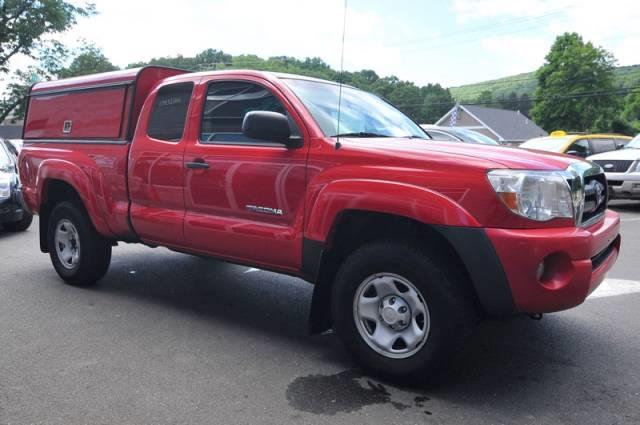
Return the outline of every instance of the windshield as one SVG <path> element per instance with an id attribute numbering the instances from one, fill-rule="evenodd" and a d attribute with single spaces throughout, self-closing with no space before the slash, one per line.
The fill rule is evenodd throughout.
<path id="1" fill-rule="evenodd" d="M 487 136 L 475 131 L 467 129 L 459 128 L 450 128 L 449 131 L 454 134 L 458 136 L 466 141 L 482 144 L 494 145 L 498 145 L 499 143 Z"/>
<path id="2" fill-rule="evenodd" d="M 550 137 L 546 138 L 542 138 L 534 139 L 524 142 L 519 146 L 523 148 L 543 150 L 555 152 L 562 152 L 566 145 L 569 140 L 565 137 Z"/>
<path id="3" fill-rule="evenodd" d="M 629 148 L 640 149 L 640 134 L 639 134 L 629 142 L 625 147 L 625 148 Z"/>
<path id="4" fill-rule="evenodd" d="M 338 127 L 338 108 L 339 86 L 335 84 L 305 80 L 286 78 L 282 79 L 294 92 L 307 108 L 326 136 L 334 137 L 339 133 L 344 136 L 363 137 L 411 137 L 428 138 L 425 132 L 414 122 L 393 106 L 374 95 L 354 88 L 343 86 L 340 113 L 340 122 Z"/>

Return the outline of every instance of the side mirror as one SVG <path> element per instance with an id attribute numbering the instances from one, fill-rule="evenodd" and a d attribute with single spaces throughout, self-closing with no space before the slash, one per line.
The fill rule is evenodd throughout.
<path id="1" fill-rule="evenodd" d="M 268 111 L 251 111 L 246 114 L 243 121 L 242 128 L 243 134 L 250 138 L 283 144 L 288 148 L 300 147 L 300 140 L 292 138 L 288 118 L 284 115 L 279 113 Z"/>

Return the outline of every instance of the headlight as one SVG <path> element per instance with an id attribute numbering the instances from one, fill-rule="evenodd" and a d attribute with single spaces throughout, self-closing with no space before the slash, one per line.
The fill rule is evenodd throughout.
<path id="1" fill-rule="evenodd" d="M 11 194 L 11 189 L 12 179 L 10 174 L 8 174 L 0 173 L 0 200 L 4 200 L 9 198 Z"/>
<path id="2" fill-rule="evenodd" d="M 540 221 L 546 221 L 556 218 L 574 218 L 574 201 L 579 201 L 572 198 L 570 187 L 564 172 L 548 171 L 501 170 L 493 170 L 488 173 L 489 182 L 503 203 L 513 212 L 529 219 Z"/>
<path id="3" fill-rule="evenodd" d="M 629 172 L 636 172 L 640 173 L 640 160 L 638 160 L 635 165 L 630 168 Z"/>

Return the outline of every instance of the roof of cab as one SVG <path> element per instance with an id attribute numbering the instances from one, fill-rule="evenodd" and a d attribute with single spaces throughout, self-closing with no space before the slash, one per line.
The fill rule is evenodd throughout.
<path id="1" fill-rule="evenodd" d="M 178 75 L 165 79 L 169 81 L 181 80 L 185 78 L 194 78 L 221 75 L 240 75 L 262 77 L 268 77 L 280 79 L 294 79 L 329 84 L 339 86 L 338 82 L 307 76 L 295 74 L 259 70 L 243 69 L 227 69 L 225 70 L 215 70 L 192 72 L 182 75 Z M 343 87 L 356 88 L 346 84 L 342 84 Z"/>

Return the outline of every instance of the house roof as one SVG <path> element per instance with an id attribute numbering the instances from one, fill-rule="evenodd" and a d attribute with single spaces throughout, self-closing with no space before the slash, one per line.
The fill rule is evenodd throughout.
<path id="1" fill-rule="evenodd" d="M 452 112 L 456 107 L 462 109 L 470 115 L 484 127 L 486 127 L 501 140 L 508 141 L 525 141 L 535 137 L 547 136 L 549 134 L 545 130 L 535 124 L 531 119 L 517 111 L 515 111 L 471 105 L 460 104 L 455 106 L 438 121 L 435 125 L 442 125 L 441 123 L 446 121 Z"/>
<path id="2" fill-rule="evenodd" d="M 534 123 L 531 119 L 517 111 L 506 110 L 502 109 L 483 107 L 475 105 L 459 105 L 465 108 L 468 112 L 476 117 L 489 127 L 503 139 L 509 141 L 524 141 L 535 137 L 539 137 L 549 135 L 546 131 Z"/>
<path id="3" fill-rule="evenodd" d="M 20 139 L 22 136 L 22 125 L 0 125 L 0 138 L 9 139 Z"/>

